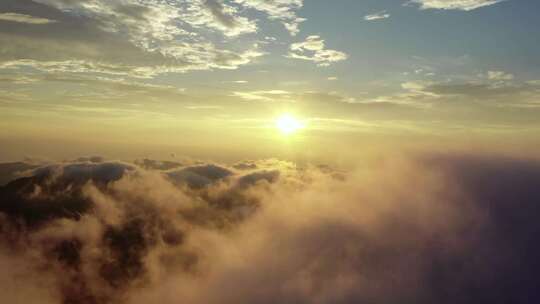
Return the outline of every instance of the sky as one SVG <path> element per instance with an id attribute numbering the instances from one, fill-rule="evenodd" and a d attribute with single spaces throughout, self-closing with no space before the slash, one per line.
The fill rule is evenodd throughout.
<path id="1" fill-rule="evenodd" d="M 451 149 L 492 150 L 531 154 L 540 147 L 537 135 L 540 127 L 540 40 L 536 39 L 540 21 L 537 17 L 540 4 L 532 0 L 340 0 L 336 1 L 304 0 L 132 0 L 116 1 L 94 0 L 3 0 L 0 4 L 0 125 L 1 159 L 10 160 L 26 157 L 66 158 L 88 153 L 118 157 L 193 155 L 200 157 L 231 159 L 278 157 L 297 159 L 323 159 L 338 153 L 344 160 L 371 149 Z M 275 120 L 287 114 L 301 122 L 302 130 L 285 136 L 276 129 Z"/>
<path id="2" fill-rule="evenodd" d="M 0 299 L 0 303 L 49 304 L 245 304 L 338 304 L 379 303 L 458 304 L 539 303 L 540 159 L 540 0 L 0 0 Z"/>

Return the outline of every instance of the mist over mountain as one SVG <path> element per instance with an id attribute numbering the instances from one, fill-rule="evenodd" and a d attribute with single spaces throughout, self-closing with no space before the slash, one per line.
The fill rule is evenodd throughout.
<path id="1" fill-rule="evenodd" d="M 78 303 L 85 304 L 128 303 L 343 303 L 532 303 L 539 299 L 534 282 L 540 268 L 537 260 L 540 248 L 535 240 L 540 228 L 536 216 L 540 210 L 540 161 L 499 157 L 452 155 L 426 155 L 404 159 L 383 159 L 341 171 L 325 166 L 297 166 L 293 163 L 274 160 L 241 162 L 232 166 L 208 163 L 188 165 L 147 160 L 130 163 L 95 158 L 48 164 L 33 169 L 0 188 L 0 264 L 4 272 L 0 282 L 4 288 L 0 301 L 8 303 Z"/>

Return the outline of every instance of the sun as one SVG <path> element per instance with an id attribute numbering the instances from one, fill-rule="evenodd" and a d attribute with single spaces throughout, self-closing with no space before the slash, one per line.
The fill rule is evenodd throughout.
<path id="1" fill-rule="evenodd" d="M 276 126 L 283 134 L 287 135 L 295 133 L 304 127 L 303 123 L 301 121 L 294 117 L 288 114 L 284 114 L 276 119 Z"/>

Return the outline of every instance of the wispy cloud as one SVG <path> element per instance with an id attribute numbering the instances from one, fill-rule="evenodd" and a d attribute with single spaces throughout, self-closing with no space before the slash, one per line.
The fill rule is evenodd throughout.
<path id="1" fill-rule="evenodd" d="M 421 9 L 432 9 L 455 10 L 461 10 L 468 11 L 483 7 L 493 5 L 506 0 L 412 0 L 406 3 L 411 4 L 418 4 Z"/>
<path id="2" fill-rule="evenodd" d="M 232 81 L 223 81 L 223 83 L 236 84 L 246 84 L 250 82 L 246 80 L 234 80 Z"/>
<path id="3" fill-rule="evenodd" d="M 33 5 L 26 5 L 21 2 L 0 3 L 0 11 L 9 11 L 0 15 L 0 21 L 20 23 L 20 28 L 14 32 L 11 26 L 0 27 L 0 45 L 9 45 L 9 48 L 3 48 L 0 60 L 0 66 L 15 68 L 29 65 L 44 72 L 73 71 L 79 72 L 150 77 L 163 73 L 180 73 L 195 70 L 232 69 L 247 64 L 266 53 L 260 50 L 259 38 L 249 35 L 258 33 L 258 25 L 265 17 L 249 15 L 246 10 L 254 9 L 266 13 L 269 22 L 277 21 L 295 28 L 301 20 L 295 12 L 302 7 L 303 2 L 298 0 L 272 2 L 248 0 L 223 1 L 219 0 L 182 0 L 174 1 L 146 0 L 142 1 L 134 0 L 117 1 L 95 0 L 66 1 L 61 0 L 35 0 Z M 55 23 L 55 29 L 44 34 L 33 25 Z M 237 39 L 240 35 L 248 38 L 241 45 L 221 42 Z M 8 12 L 16 8 L 17 13 Z"/>
<path id="4" fill-rule="evenodd" d="M 277 1 L 257 0 L 235 0 L 233 1 L 244 6 L 250 8 L 266 13 L 270 19 L 279 20 L 286 28 L 290 34 L 294 36 L 299 33 L 299 25 L 307 19 L 298 16 L 296 12 L 299 9 L 303 7 L 303 0 L 281 0 Z"/>
<path id="5" fill-rule="evenodd" d="M 492 80 L 501 81 L 508 80 L 512 80 L 516 77 L 513 74 L 504 72 L 505 71 L 488 71 L 487 76 L 488 79 Z"/>
<path id="6" fill-rule="evenodd" d="M 380 11 L 382 12 L 379 12 L 371 14 L 364 16 L 364 20 L 369 21 L 371 21 L 385 19 L 389 18 L 391 15 L 385 11 Z"/>
<path id="7" fill-rule="evenodd" d="M 242 99 L 252 101 L 285 101 L 290 99 L 291 92 L 280 90 L 266 90 L 264 91 L 259 91 L 237 92 L 232 92 L 232 96 L 241 98 Z"/>
<path id="8" fill-rule="evenodd" d="M 290 58 L 300 59 L 315 62 L 319 66 L 325 67 L 330 65 L 333 63 L 345 60 L 349 57 L 346 53 L 340 51 L 328 49 L 325 48 L 325 42 L 320 36 L 316 35 L 311 36 L 307 37 L 305 41 L 291 44 L 290 49 L 288 56 Z"/>
<path id="9" fill-rule="evenodd" d="M 39 17 L 24 14 L 14 13 L 0 13 L 0 21 L 6 21 L 22 23 L 39 25 L 44 24 L 54 23 L 57 21 Z"/>

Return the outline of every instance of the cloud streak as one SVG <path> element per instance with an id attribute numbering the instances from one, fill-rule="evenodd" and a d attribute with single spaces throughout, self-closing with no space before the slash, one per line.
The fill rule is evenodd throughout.
<path id="1" fill-rule="evenodd" d="M 385 11 L 381 11 L 373 14 L 371 14 L 364 16 L 364 20 L 369 21 L 373 21 L 377 20 L 386 19 L 390 17 L 390 14 Z"/>
<path id="2" fill-rule="evenodd" d="M 31 24 L 37 25 L 44 24 L 54 23 L 57 21 L 44 18 L 36 17 L 29 15 L 14 13 L 1 13 L 0 16 L 0 21 L 6 21 Z"/>
<path id="3" fill-rule="evenodd" d="M 411 3 L 419 5 L 421 9 L 430 9 L 453 10 L 458 10 L 469 11 L 484 7 L 490 6 L 505 1 L 503 0 L 412 0 L 407 3 Z"/>

